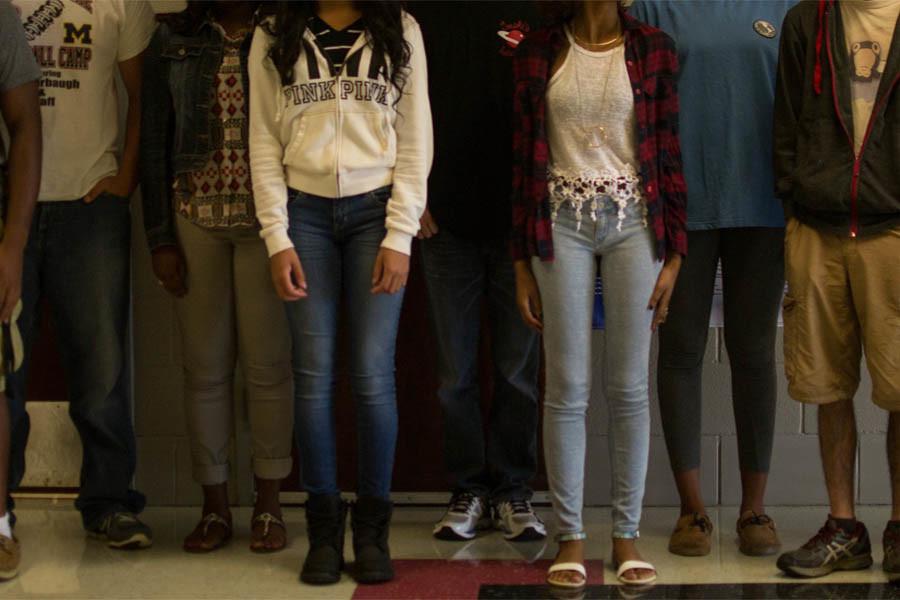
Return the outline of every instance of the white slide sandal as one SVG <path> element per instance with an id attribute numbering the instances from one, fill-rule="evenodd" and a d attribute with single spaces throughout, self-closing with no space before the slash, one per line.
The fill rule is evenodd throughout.
<path id="1" fill-rule="evenodd" d="M 548 570 L 548 574 L 547 582 L 550 586 L 569 589 L 580 589 L 586 586 L 587 582 L 587 573 L 583 564 L 571 562 L 553 564 Z M 583 583 L 576 583 L 553 581 L 548 577 L 554 573 L 567 571 L 579 573 L 584 579 Z"/>
<path id="2" fill-rule="evenodd" d="M 640 586 L 652 584 L 657 580 L 657 575 L 655 567 L 651 564 L 643 561 L 629 560 L 621 564 L 617 570 L 617 579 L 622 583 L 626 585 L 633 585 Z M 654 574 L 640 579 L 627 579 L 623 577 L 626 572 L 636 569 L 647 570 L 652 570 Z"/>

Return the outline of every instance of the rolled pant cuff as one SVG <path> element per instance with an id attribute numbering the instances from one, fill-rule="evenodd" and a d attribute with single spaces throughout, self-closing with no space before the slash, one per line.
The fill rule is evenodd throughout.
<path id="1" fill-rule="evenodd" d="M 253 458 L 253 468 L 255 476 L 260 479 L 271 480 L 281 480 L 286 478 L 290 474 L 293 464 L 292 456 L 288 456 L 283 458 Z"/>
<path id="2" fill-rule="evenodd" d="M 587 539 L 587 533 L 583 532 L 563 533 L 558 533 L 555 537 L 555 541 L 558 543 L 562 542 L 579 541 Z"/>
<path id="3" fill-rule="evenodd" d="M 640 535 L 639 531 L 624 531 L 614 530 L 612 536 L 613 539 L 630 539 L 632 540 L 639 539 Z"/>
<path id="4" fill-rule="evenodd" d="M 204 486 L 219 485 L 227 482 L 229 478 L 229 464 L 217 465 L 202 465 L 194 464 L 192 468 L 192 475 L 196 483 Z"/>

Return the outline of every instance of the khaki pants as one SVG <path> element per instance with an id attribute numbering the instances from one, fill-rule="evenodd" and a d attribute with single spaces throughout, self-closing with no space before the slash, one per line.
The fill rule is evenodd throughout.
<path id="1" fill-rule="evenodd" d="M 270 277 L 266 249 L 256 230 L 243 228 L 223 231 L 204 229 L 179 216 L 177 220 L 177 229 L 187 266 L 187 295 L 175 303 L 183 346 L 185 408 L 191 444 L 194 479 L 203 486 L 227 482 L 229 447 L 234 427 L 232 387 L 236 361 L 239 356 L 244 379 L 255 476 L 265 479 L 282 479 L 288 475 L 292 467 L 293 425 L 293 393 L 289 334 L 284 306 L 275 293 Z"/>
<path id="2" fill-rule="evenodd" d="M 792 218 L 787 226 L 785 254 L 788 291 L 784 301 L 784 339 L 785 367 L 791 396 L 801 402 L 821 404 L 853 399 L 860 379 L 860 365 L 863 349 L 872 381 L 874 403 L 889 411 L 900 411 L 900 227 L 869 236 L 853 238 L 815 229 Z"/>

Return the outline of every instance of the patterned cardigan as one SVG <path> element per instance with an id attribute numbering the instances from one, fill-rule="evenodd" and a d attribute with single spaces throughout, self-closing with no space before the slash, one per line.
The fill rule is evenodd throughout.
<path id="1" fill-rule="evenodd" d="M 657 242 L 657 256 L 663 260 L 669 252 L 687 255 L 686 216 L 686 184 L 683 176 L 678 129 L 679 109 L 677 91 L 678 60 L 673 41 L 666 34 L 627 15 L 622 11 L 621 16 L 625 39 L 625 56 L 627 69 L 634 92 L 640 174 L 648 211 L 648 223 L 652 226 Z M 546 127 L 546 93 L 552 64 L 567 41 L 562 26 L 544 28 L 528 36 L 518 49 L 513 65 L 515 86 L 514 95 L 513 178 L 512 190 L 513 220 L 511 251 L 515 261 L 535 256 L 544 261 L 553 261 L 552 228 L 547 179 L 549 156 Z"/>

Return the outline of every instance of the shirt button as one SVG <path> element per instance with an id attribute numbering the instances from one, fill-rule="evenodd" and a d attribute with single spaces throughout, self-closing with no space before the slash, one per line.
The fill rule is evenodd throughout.
<path id="1" fill-rule="evenodd" d="M 634 64 L 632 60 L 628 60 L 627 62 L 627 66 L 630 67 L 632 67 Z"/>
<path id="2" fill-rule="evenodd" d="M 179 48 L 178 52 L 179 56 L 184 56 L 186 52 L 184 48 Z"/>
<path id="3" fill-rule="evenodd" d="M 647 187 L 647 191 L 648 193 L 652 193 L 653 191 L 653 186 L 652 184 L 648 184 Z"/>
<path id="4" fill-rule="evenodd" d="M 641 90 L 639 88 L 635 88 L 635 95 L 641 95 Z"/>

